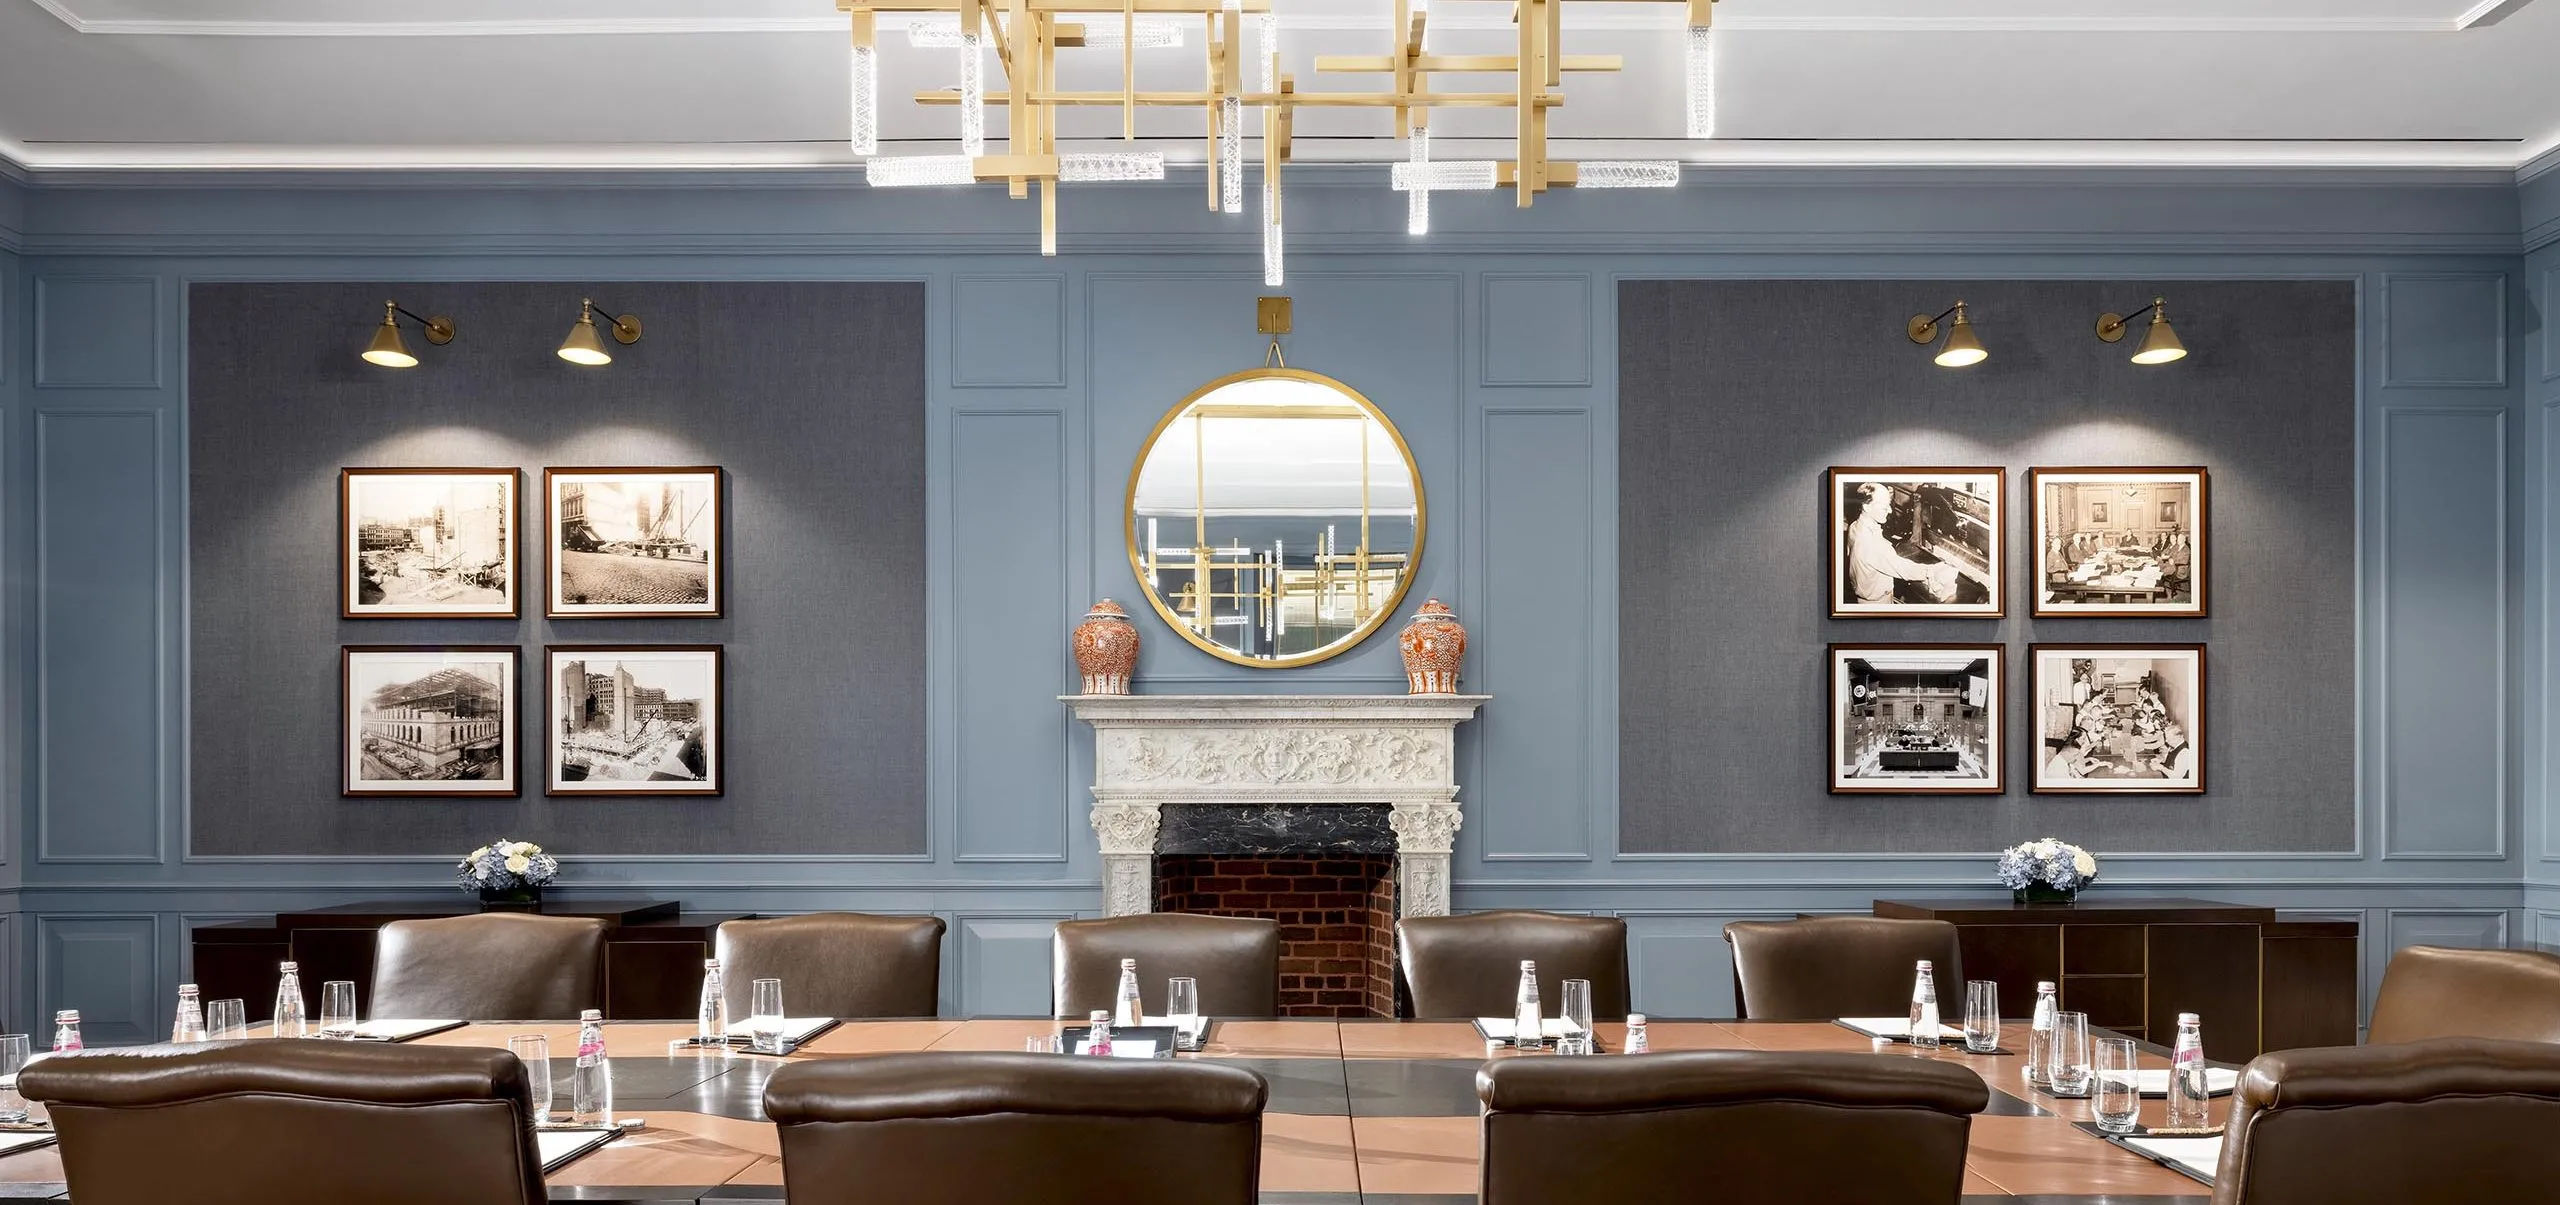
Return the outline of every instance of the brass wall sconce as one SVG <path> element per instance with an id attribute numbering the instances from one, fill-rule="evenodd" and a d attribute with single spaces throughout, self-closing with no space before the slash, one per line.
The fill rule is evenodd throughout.
<path id="1" fill-rule="evenodd" d="M 612 363 L 612 356 L 603 343 L 594 320 L 595 304 L 591 299 L 582 299 L 582 312 L 580 318 L 557 351 L 559 358 L 580 366 L 602 366 Z M 627 346 L 634 344 L 642 337 L 642 327 L 639 319 L 632 315 L 610 315 L 612 336 L 617 343 Z"/>
<path id="2" fill-rule="evenodd" d="M 1965 301 L 1960 300 L 1936 316 L 1914 315 L 1906 325 L 1906 334 L 1913 343 L 1925 346 L 1937 340 L 1942 322 L 1952 317 L 1945 327 L 1946 341 L 1933 359 L 1937 365 L 1950 368 L 1969 367 L 1989 358 L 1970 321 Z"/>
<path id="3" fill-rule="evenodd" d="M 401 307 L 395 301 L 385 300 L 386 313 L 361 358 L 368 363 L 387 368 L 402 369 L 416 367 L 420 361 L 407 347 L 398 326 L 398 318 L 404 315 L 419 325 L 430 345 L 443 346 L 452 342 L 456 334 L 455 324 L 447 317 L 423 317 Z"/>
<path id="4" fill-rule="evenodd" d="M 2143 365 L 2165 364 L 2184 358 L 2188 353 L 2165 316 L 2165 298 L 2155 297 L 2152 303 L 2128 316 L 2111 312 L 2103 314 L 2097 322 L 2096 335 L 2101 341 L 2112 344 L 2123 340 L 2132 320 L 2147 312 L 2153 318 L 2146 335 L 2130 359 L 2132 363 Z"/>

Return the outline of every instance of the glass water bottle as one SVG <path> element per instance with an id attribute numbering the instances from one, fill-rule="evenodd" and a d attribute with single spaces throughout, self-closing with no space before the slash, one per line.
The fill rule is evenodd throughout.
<path id="1" fill-rule="evenodd" d="M 1940 1025 L 1938 1001 L 1933 978 L 1933 963 L 1928 960 L 1918 960 L 1909 1011 L 1908 1038 L 1911 1045 L 1919 1050 L 1936 1050 L 1940 1045 Z"/>
<path id="2" fill-rule="evenodd" d="M 174 1044 L 200 1043 L 207 1040 L 206 1022 L 200 1000 L 198 984 L 188 983 L 179 987 L 170 1041 Z"/>
<path id="3" fill-rule="evenodd" d="M 2030 1042 L 2022 1073 L 2025 1082 L 2029 1087 L 2049 1089 L 2055 1034 L 2059 1012 L 2056 984 L 2052 981 L 2038 981 L 2037 998 L 2032 1014 Z"/>
<path id="4" fill-rule="evenodd" d="M 705 959 L 703 980 L 698 1007 L 696 1040 L 699 1046 L 717 1046 L 725 1043 L 728 1029 L 728 1017 L 725 993 L 725 983 L 720 961 L 716 959 Z"/>
<path id="5" fill-rule="evenodd" d="M 273 1035 L 279 1038 L 300 1038 L 308 1036 L 308 1012 L 298 973 L 298 964 L 292 960 L 280 963 L 279 980 L 272 1017 Z"/>
<path id="6" fill-rule="evenodd" d="M 84 1048 L 80 1027 L 81 1015 L 75 1008 L 57 1011 L 54 1019 L 57 1026 L 52 1047 L 55 1052 L 77 1051 Z"/>
<path id="7" fill-rule="evenodd" d="M 1649 1039 L 1646 1015 L 1641 1013 L 1630 1013 L 1626 1020 L 1625 1036 L 1622 1053 L 1633 1055 L 1649 1052 Z"/>
<path id="8" fill-rule="evenodd" d="M 1520 979 L 1515 1000 L 1514 1047 L 1523 1051 L 1540 1049 L 1542 1045 L 1542 1007 L 1534 960 L 1521 960 L 1520 965 Z"/>
<path id="9" fill-rule="evenodd" d="M 1139 986 L 1136 959 L 1125 958 L 1120 961 L 1119 979 L 1115 993 L 1115 1003 L 1112 1021 L 1115 1026 L 1123 1028 L 1134 1028 L 1143 1024 L 1143 1007 Z"/>
<path id="10" fill-rule="evenodd" d="M 580 1125 L 614 1125 L 612 1075 L 605 1044 L 600 1009 L 582 1010 L 577 1053 L 573 1073 L 572 1123 Z"/>
<path id="11" fill-rule="evenodd" d="M 2177 1031 L 2172 1054 L 2163 1129 L 2201 1129 L 2209 1126 L 2210 1086 L 2207 1079 L 2207 1066 L 2201 1044 L 2199 1015 L 2194 1013 L 2180 1013 L 2177 1019 Z"/>

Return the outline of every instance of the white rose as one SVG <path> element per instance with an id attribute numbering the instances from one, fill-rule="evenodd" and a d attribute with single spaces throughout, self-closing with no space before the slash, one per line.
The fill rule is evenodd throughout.
<path id="1" fill-rule="evenodd" d="M 530 868 L 530 860 L 520 855 L 509 857 L 504 864 L 506 869 L 511 873 L 522 875 Z"/>
<path id="2" fill-rule="evenodd" d="M 491 852 L 489 846 L 484 846 L 477 849 L 467 856 L 465 860 L 476 860 L 485 856 Z"/>
<path id="3" fill-rule="evenodd" d="M 2084 878 L 2093 877 L 2097 870 L 2097 861 L 2088 851 L 2075 849 L 2073 859 L 2074 868 Z"/>
<path id="4" fill-rule="evenodd" d="M 2058 853 L 2057 843 L 2049 839 L 2037 841 L 2034 851 L 2035 856 L 2041 859 L 2050 859 Z"/>

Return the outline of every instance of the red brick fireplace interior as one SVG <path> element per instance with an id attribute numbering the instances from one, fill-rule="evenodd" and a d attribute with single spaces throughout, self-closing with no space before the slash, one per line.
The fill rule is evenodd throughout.
<path id="1" fill-rule="evenodd" d="M 1205 854 L 1159 854 L 1156 859 L 1156 906 L 1159 911 L 1270 918 L 1280 923 L 1281 944 L 1279 1004 L 1283 1016 L 1328 1017 L 1389 1017 L 1395 1015 L 1394 930 L 1397 911 L 1393 857 L 1329 853 L 1312 856 L 1228 856 Z"/>

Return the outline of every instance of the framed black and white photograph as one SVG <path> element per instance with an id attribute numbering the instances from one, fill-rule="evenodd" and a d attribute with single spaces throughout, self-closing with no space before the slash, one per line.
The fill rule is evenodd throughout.
<path id="1" fill-rule="evenodd" d="M 688 468 L 552 468 L 545 471 L 548 560 L 547 614 L 551 617 L 717 617 L 721 614 L 723 570 L 722 471 L 715 467 Z"/>
<path id="2" fill-rule="evenodd" d="M 555 645 L 546 649 L 547 737 L 547 795 L 716 796 L 723 792 L 722 755 L 723 650 L 717 645 L 659 646 Z"/>
<path id="3" fill-rule="evenodd" d="M 1998 645 L 1906 644 L 1883 646 L 1832 645 L 1829 650 L 1830 699 L 1829 790 L 1834 793 L 1943 794 L 2000 794 L 2005 790 L 2001 707 L 2005 692 L 2004 648 Z"/>
<path id="4" fill-rule="evenodd" d="M 347 646 L 342 648 L 342 793 L 348 796 L 514 796 L 519 794 L 519 653 L 513 646 Z"/>
<path id="5" fill-rule="evenodd" d="M 2205 788 L 2205 646 L 2198 644 L 2036 645 L 2031 646 L 2032 686 L 2040 742 L 2033 755 L 2032 792 L 2048 794 L 2202 794 Z"/>
<path id="6" fill-rule="evenodd" d="M 2208 479 L 2204 468 L 2038 468 L 2029 471 L 2028 482 L 2034 501 L 2034 615 L 2041 617 L 2194 617 L 2207 615 Z"/>
<path id="7" fill-rule="evenodd" d="M 1997 618 L 2005 614 L 2003 581 L 2006 479 L 2000 468 L 1834 468 L 1827 474 L 1830 523 L 1830 614 L 1836 618 L 1889 616 Z"/>
<path id="8" fill-rule="evenodd" d="M 519 613 L 519 473 L 506 468 L 347 468 L 341 470 L 340 563 L 342 618 L 516 618 Z"/>

